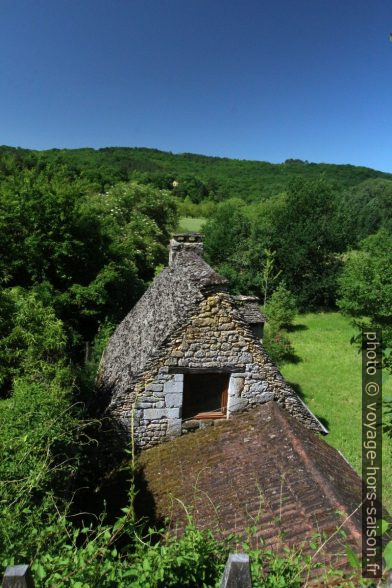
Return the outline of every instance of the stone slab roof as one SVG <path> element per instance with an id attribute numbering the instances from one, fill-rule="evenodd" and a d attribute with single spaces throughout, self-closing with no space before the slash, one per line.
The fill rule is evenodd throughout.
<path id="1" fill-rule="evenodd" d="M 176 328 L 187 320 L 204 296 L 215 291 L 226 291 L 227 280 L 214 271 L 202 258 L 199 254 L 192 250 L 182 250 L 177 253 L 173 263 L 159 274 L 141 298 L 117 328 L 114 334 L 110 339 L 101 361 L 101 369 L 104 365 L 104 383 L 102 379 L 102 369 L 98 373 L 97 386 L 105 388 L 104 393 L 116 386 L 117 393 L 128 390 L 145 368 L 147 361 L 151 360 L 169 336 Z"/>
<path id="2" fill-rule="evenodd" d="M 258 324 L 265 323 L 266 319 L 265 315 L 261 312 L 260 307 L 260 301 L 258 297 L 254 296 L 248 296 L 240 295 L 234 297 L 237 307 L 240 311 L 245 321 L 249 324 Z"/>
<path id="3" fill-rule="evenodd" d="M 361 480 L 341 454 L 313 432 L 305 428 L 274 402 L 269 402 L 263 406 L 233 417 L 214 426 L 163 444 L 143 452 L 140 459 L 147 488 L 154 502 L 156 518 L 169 518 L 171 528 L 180 532 L 186 521 L 185 507 L 191 512 L 198 527 L 213 529 L 218 535 L 226 536 L 232 533 L 243 535 L 249 527 L 257 528 L 252 538 L 255 543 L 262 537 L 267 547 L 280 549 L 285 545 L 296 545 L 313 540 L 316 533 L 323 533 L 329 539 L 318 555 L 319 562 L 346 568 L 345 545 L 349 544 L 358 553 L 361 545 L 361 522 L 359 506 L 361 502 Z M 342 528 L 348 536 L 344 539 L 335 530 L 347 519 Z M 304 553 L 315 553 L 308 546 Z"/>

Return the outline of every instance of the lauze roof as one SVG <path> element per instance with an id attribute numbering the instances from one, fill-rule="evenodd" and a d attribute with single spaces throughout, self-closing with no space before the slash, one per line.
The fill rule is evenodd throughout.
<path id="1" fill-rule="evenodd" d="M 189 318 L 203 299 L 210 294 L 217 292 L 226 292 L 228 281 L 212 269 L 194 249 L 178 250 L 171 264 L 156 277 L 151 285 L 117 328 L 110 340 L 102 358 L 97 380 L 97 387 L 108 399 L 115 388 L 116 395 L 126 395 L 143 373 L 147 363 L 157 357 L 171 334 Z M 242 317 L 247 324 L 260 323 L 265 321 L 255 297 L 240 296 L 235 298 L 237 307 Z"/>
<path id="2" fill-rule="evenodd" d="M 143 371 L 148 361 L 152 359 L 169 336 L 179 325 L 183 324 L 206 294 L 216 291 L 225 291 L 227 284 L 227 280 L 214 271 L 194 250 L 177 252 L 175 260 L 156 277 L 153 283 L 117 328 L 106 349 L 101 362 L 105 375 L 104 387 L 108 392 L 114 385 L 119 393 L 127 391 Z M 102 384 L 98 375 L 98 388 Z"/>

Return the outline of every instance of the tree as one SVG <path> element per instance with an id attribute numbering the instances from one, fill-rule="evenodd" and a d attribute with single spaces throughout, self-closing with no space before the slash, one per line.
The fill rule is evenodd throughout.
<path id="1" fill-rule="evenodd" d="M 278 272 L 274 271 L 275 262 L 275 258 L 276 252 L 272 251 L 269 249 L 264 249 L 264 262 L 262 268 L 261 277 L 263 293 L 263 303 L 265 306 L 268 298 L 269 291 L 272 286 L 274 281 L 278 278 L 281 273 L 281 269 Z"/>
<path id="2" fill-rule="evenodd" d="M 302 180 L 296 180 L 290 186 L 284 206 L 274 221 L 273 247 L 276 251 L 276 265 L 282 272 L 282 277 L 302 308 L 316 306 L 332 306 L 335 300 L 336 282 L 340 261 L 339 254 L 344 251 L 345 243 L 338 222 L 338 203 L 337 196 L 329 185 L 322 179 L 316 181 L 306 182 Z"/>
<path id="3" fill-rule="evenodd" d="M 346 191 L 343 195 L 342 204 L 340 212 L 341 225 L 347 236 L 347 243 L 356 248 L 361 241 L 370 235 L 376 233 L 380 228 L 384 228 L 392 233 L 392 181 L 383 179 L 370 179 Z"/>
<path id="4" fill-rule="evenodd" d="M 245 205 L 243 201 L 238 199 L 231 199 L 220 204 L 215 211 L 204 227 L 205 239 L 204 243 L 206 254 L 210 262 L 216 267 L 232 258 L 240 251 L 245 250 L 250 232 L 250 222 L 245 213 Z"/>
<path id="5" fill-rule="evenodd" d="M 0 292 L 0 323 L 2 335 L 0 342 L 0 397 L 5 396 L 10 392 L 13 380 L 18 377 L 28 375 L 34 380 L 34 374 L 40 373 L 39 380 L 44 374 L 49 380 L 53 377 L 65 352 L 66 340 L 62 322 L 55 315 L 53 307 L 44 303 L 41 297 L 32 289 L 27 291 L 20 288 L 10 288 Z"/>
<path id="6" fill-rule="evenodd" d="M 281 329 L 290 327 L 293 321 L 297 310 L 295 298 L 290 291 L 286 288 L 285 284 L 281 282 L 272 295 L 267 303 L 264 307 L 264 310 L 267 316 L 269 326 L 273 332 L 277 332 Z"/>
<path id="7" fill-rule="evenodd" d="M 107 318 L 117 323 L 138 299 L 153 276 L 155 266 L 166 260 L 169 235 L 177 223 L 176 203 L 168 192 L 134 183 L 121 183 L 100 195 L 86 180 L 74 177 L 67 169 L 45 168 L 41 170 L 26 171 L 7 177 L 0 185 L 0 248 L 4 253 L 0 261 L 0 283 L 26 288 L 39 287 L 41 292 L 45 291 L 57 315 L 64 323 L 68 336 L 68 341 L 78 354 L 85 341 L 93 341 L 99 322 Z"/>
<path id="8" fill-rule="evenodd" d="M 295 298 L 290 291 L 286 288 L 285 284 L 281 282 L 270 297 L 263 309 L 267 317 L 267 322 L 265 332 L 263 339 L 263 344 L 274 361 L 279 363 L 293 356 L 294 350 L 290 341 L 287 335 L 287 329 L 291 326 L 297 310 Z"/>
<path id="9" fill-rule="evenodd" d="M 392 266 L 391 262 L 392 240 L 392 234 L 382 229 L 375 234 L 370 236 L 362 242 L 360 248 L 349 253 L 339 279 L 339 295 L 338 304 L 342 311 L 356 319 L 359 324 L 368 317 L 374 327 L 379 327 L 383 329 L 383 340 L 386 345 L 392 346 L 392 319 L 391 315 L 392 301 Z"/>
<path id="10" fill-rule="evenodd" d="M 194 176 L 181 176 L 178 180 L 178 185 L 173 189 L 173 193 L 184 198 L 188 196 L 193 203 L 199 203 L 208 196 L 208 190 L 203 181 L 198 178 Z"/>

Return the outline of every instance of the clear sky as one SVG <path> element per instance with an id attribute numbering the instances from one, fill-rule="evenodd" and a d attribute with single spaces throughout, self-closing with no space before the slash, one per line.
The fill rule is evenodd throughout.
<path id="1" fill-rule="evenodd" d="M 0 0 L 0 144 L 40 149 L 59 147 L 147 146 L 175 152 L 188 152 L 278 162 L 292 157 L 318 162 L 352 163 L 392 172 L 392 43 L 388 40 L 392 27 L 392 0 L 155 0 Z"/>

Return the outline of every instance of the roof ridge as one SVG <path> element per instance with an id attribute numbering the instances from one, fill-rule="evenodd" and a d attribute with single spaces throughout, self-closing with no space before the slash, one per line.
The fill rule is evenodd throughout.
<path id="1" fill-rule="evenodd" d="M 347 512 L 347 508 L 343 506 L 341 498 L 336 496 L 336 491 L 333 490 L 330 479 L 324 473 L 313 457 L 309 453 L 305 445 L 293 431 L 290 417 L 283 414 L 277 405 L 273 403 L 272 408 L 275 412 L 277 417 L 290 440 L 293 449 L 299 458 L 311 473 L 314 479 L 324 491 L 326 499 L 334 510 L 342 512 L 346 515 L 346 520 L 341 524 L 348 527 L 351 535 L 360 547 L 362 544 L 362 534 L 361 530 L 355 523 L 352 517 L 356 510 L 350 513 Z M 359 477 L 351 465 L 347 462 L 354 473 Z M 316 435 L 312 430 L 311 434 Z"/>

